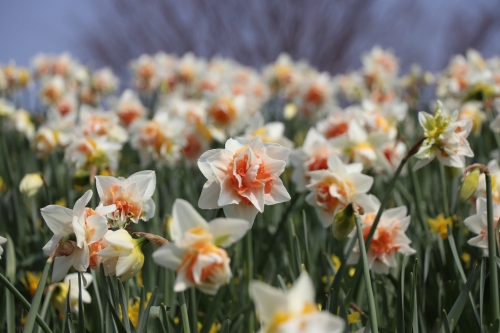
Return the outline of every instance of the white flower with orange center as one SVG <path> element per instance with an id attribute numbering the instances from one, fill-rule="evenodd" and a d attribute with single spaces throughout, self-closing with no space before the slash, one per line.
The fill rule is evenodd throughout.
<path id="1" fill-rule="evenodd" d="M 263 142 L 269 142 L 279 144 L 284 147 L 288 148 L 292 148 L 294 144 L 291 140 L 284 136 L 285 129 L 285 125 L 281 122 L 270 122 L 266 124 L 263 115 L 258 111 L 250 120 L 249 124 L 245 132 L 245 137 L 250 140 L 257 136 L 259 136 Z"/>
<path id="2" fill-rule="evenodd" d="M 481 197 L 476 200 L 476 214 L 468 217 L 464 221 L 464 223 L 470 231 L 471 231 L 478 236 L 469 239 L 468 244 L 481 248 L 486 256 L 490 255 L 489 254 L 488 245 L 488 236 L 487 213 L 487 202 L 485 198 Z M 500 205 L 493 201 L 493 210 L 494 230 L 496 230 L 499 218 L 500 218 Z M 497 230 L 497 238 L 498 236 L 498 232 Z"/>
<path id="3" fill-rule="evenodd" d="M 114 108 L 120 120 L 121 124 L 127 128 L 133 123 L 138 120 L 144 118 L 146 115 L 146 110 L 140 100 L 132 90 L 128 89 L 122 93 Z"/>
<path id="4" fill-rule="evenodd" d="M 249 288 L 250 296 L 254 303 L 259 317 L 261 321 L 261 327 L 258 333 L 339 333 L 344 331 L 345 323 L 343 319 L 326 311 L 319 311 L 318 306 L 315 301 L 315 290 L 311 279 L 307 273 L 303 272 L 287 293 L 280 289 L 271 287 L 263 282 L 256 280 L 252 281 Z"/>
<path id="5" fill-rule="evenodd" d="M 207 117 L 209 125 L 208 128 L 215 140 L 221 141 L 225 140 L 227 136 L 235 136 L 246 124 L 246 100 L 244 96 L 235 96 L 227 95 L 229 96 L 221 95 L 223 96 L 218 96 L 209 104 L 208 109 Z"/>
<path id="6" fill-rule="evenodd" d="M 324 170 L 328 168 L 327 162 L 330 155 L 339 153 L 339 151 L 332 146 L 327 139 L 314 128 L 310 128 L 307 134 L 304 142 L 302 146 L 293 150 L 290 154 L 290 162 L 293 166 L 293 170 L 291 179 L 296 185 L 296 190 L 302 192 L 306 190 L 306 187 L 310 180 L 309 172 L 320 170 Z"/>
<path id="7" fill-rule="evenodd" d="M 158 65 L 154 58 L 151 56 L 144 54 L 137 59 L 131 62 L 131 68 L 134 76 L 133 81 L 134 85 L 139 91 L 144 92 L 150 92 L 157 87 L 158 83 Z"/>
<path id="8" fill-rule="evenodd" d="M 264 143 L 257 137 L 251 141 L 244 138 L 229 139 L 226 143 L 225 149 L 216 149 L 205 152 L 198 161 L 198 165 L 202 173 L 208 180 L 204 186 L 198 204 L 201 209 L 211 209 L 223 207 L 226 217 L 233 217 L 242 218 L 252 223 L 257 213 L 264 211 L 264 205 L 272 205 L 290 200 L 290 197 L 279 176 L 284 171 L 290 150 L 276 144 Z"/>
<path id="9" fill-rule="evenodd" d="M 116 210 L 110 212 L 107 216 L 113 226 L 123 228 L 131 222 L 138 223 L 140 219 L 147 221 L 155 214 L 155 204 L 152 197 L 156 188 L 156 177 L 155 172 L 147 170 L 135 173 L 126 179 L 121 177 L 117 178 L 109 176 L 96 176 L 96 186 L 100 199 L 99 207 L 103 206 L 112 205 L 116 205 Z"/>
<path id="10" fill-rule="evenodd" d="M 228 283 L 232 275 L 229 267 L 230 259 L 223 247 L 227 247 L 242 238 L 246 233 L 249 227 L 249 222 L 241 219 L 225 218 L 218 218 L 208 223 L 186 200 L 176 199 L 173 208 L 172 221 L 170 233 L 174 242 L 162 246 L 153 253 L 153 259 L 157 264 L 178 272 L 173 291 L 180 292 L 193 286 L 208 294 L 215 294 L 221 285 Z"/>
<path id="11" fill-rule="evenodd" d="M 101 94 L 106 95 L 112 93 L 118 89 L 120 83 L 119 78 L 115 76 L 113 72 L 110 68 L 106 67 L 96 71 L 92 75 L 91 82 L 92 88 Z"/>
<path id="12" fill-rule="evenodd" d="M 80 110 L 80 125 L 84 136 L 95 137 L 103 137 L 113 142 L 124 143 L 128 140 L 128 134 L 126 130 L 118 124 L 118 118 L 116 114 L 111 112 L 107 112 L 84 105 Z"/>
<path id="13" fill-rule="evenodd" d="M 8 127 L 18 132 L 24 136 L 29 140 L 33 139 L 35 132 L 35 126 L 31 120 L 31 116 L 29 112 L 23 109 L 17 109 L 13 114 L 9 116 L 9 120 L 7 123 Z"/>
<path id="14" fill-rule="evenodd" d="M 168 165 L 172 166 L 180 160 L 182 156 L 182 148 L 185 143 L 185 138 L 181 135 L 184 128 L 184 121 L 177 118 L 172 118 L 165 112 L 157 112 L 152 120 L 146 121 L 138 121 L 131 126 L 132 135 L 131 144 L 139 153 L 142 165 L 147 166 L 151 161 L 155 161 L 158 166 Z"/>
<path id="15" fill-rule="evenodd" d="M 46 79 L 42 82 L 42 86 L 40 90 L 40 96 L 42 101 L 47 105 L 52 105 L 58 102 L 62 98 L 65 93 L 67 87 L 65 82 L 63 78 L 59 76 L 55 76 Z"/>
<path id="16" fill-rule="evenodd" d="M 58 255 L 54 260 L 54 266 L 52 276 L 52 281 L 59 281 L 65 276 L 71 266 L 76 270 L 82 272 L 86 271 L 90 263 L 90 251 L 89 246 L 98 241 L 105 235 L 108 229 L 106 217 L 102 216 L 108 214 L 116 209 L 115 205 L 97 207 L 95 210 L 86 207 L 92 196 L 92 191 L 88 190 L 81 198 L 77 200 L 72 210 L 58 205 L 50 205 L 41 209 L 42 216 L 50 229 L 55 234 L 43 248 L 45 255 L 51 255 L 59 241 L 65 237 L 70 236 L 58 250 Z"/>
<path id="17" fill-rule="evenodd" d="M 105 139 L 100 138 L 80 137 L 69 144 L 65 151 L 65 160 L 78 169 L 91 166 L 96 166 L 100 168 L 110 167 L 115 170 L 118 166 L 119 152 L 121 151 L 122 145 L 118 143 L 106 141 Z"/>
<path id="18" fill-rule="evenodd" d="M 366 193 L 371 187 L 373 183 L 373 178 L 361 173 L 362 169 L 362 165 L 358 163 L 350 164 L 345 164 L 335 155 L 330 155 L 327 161 L 328 169 L 309 172 L 311 178 L 307 188 L 310 192 L 306 197 L 306 202 L 315 207 L 319 218 L 324 228 L 328 227 L 333 223 L 334 217 L 338 210 L 345 207 L 350 203 L 357 203 L 367 197 Z"/>
<path id="19" fill-rule="evenodd" d="M 32 145 L 35 150 L 38 154 L 48 156 L 58 145 L 58 136 L 57 132 L 47 127 L 40 127 L 37 132 L 34 139 Z"/>
<path id="20" fill-rule="evenodd" d="M 396 253 L 401 253 L 407 255 L 411 255 L 417 252 L 409 246 L 411 240 L 407 237 L 405 233 L 410 223 L 411 217 L 407 215 L 407 209 L 405 205 L 397 208 L 386 209 L 382 214 L 376 230 L 367 253 L 368 265 L 376 274 L 388 274 L 390 268 L 397 267 Z M 365 242 L 367 238 L 376 216 L 380 203 L 375 196 L 371 195 L 363 203 L 365 214 L 361 216 L 361 223 L 363 235 Z M 359 261 L 360 253 L 359 242 L 354 247 L 347 261 L 348 264 L 355 264 Z M 356 236 L 356 229 L 350 235 L 351 238 Z"/>

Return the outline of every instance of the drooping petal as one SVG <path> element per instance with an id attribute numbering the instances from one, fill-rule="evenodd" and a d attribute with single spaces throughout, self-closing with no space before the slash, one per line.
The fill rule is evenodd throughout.
<path id="1" fill-rule="evenodd" d="M 231 218 L 238 218 L 246 220 L 250 222 L 250 227 L 252 226 L 256 216 L 259 211 L 253 205 L 243 204 L 230 204 L 232 205 L 227 205 L 223 207 L 224 211 L 226 217 Z"/>
<path id="2" fill-rule="evenodd" d="M 184 256 L 185 250 L 180 249 L 176 247 L 175 243 L 169 243 L 165 245 L 154 251 L 152 256 L 154 261 L 159 265 L 170 269 L 175 271 L 180 265 L 182 261 L 182 257 Z"/>

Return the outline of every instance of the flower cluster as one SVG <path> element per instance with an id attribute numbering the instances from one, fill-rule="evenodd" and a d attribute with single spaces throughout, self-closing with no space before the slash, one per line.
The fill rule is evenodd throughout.
<path id="1" fill-rule="evenodd" d="M 154 214 L 154 203 L 150 199 L 156 187 L 156 180 L 154 171 L 144 171 L 131 175 L 128 179 L 108 177 L 96 177 L 97 187 L 100 198 L 100 204 L 94 209 L 86 207 L 93 194 L 90 189 L 80 198 L 76 202 L 72 210 L 56 205 L 50 205 L 41 209 L 41 213 L 47 225 L 54 234 L 50 240 L 43 248 L 45 254 L 54 257 L 54 266 L 52 276 L 52 281 L 61 281 L 72 266 L 77 272 L 85 272 L 88 268 L 99 269 L 101 262 L 107 274 L 119 276 L 123 282 L 133 277 L 142 267 L 145 258 L 140 248 L 145 245 L 146 237 L 134 238 L 124 228 L 131 222 L 137 223 L 140 219 L 147 220 Z M 122 228 L 114 231 L 108 228 L 117 227 Z"/>

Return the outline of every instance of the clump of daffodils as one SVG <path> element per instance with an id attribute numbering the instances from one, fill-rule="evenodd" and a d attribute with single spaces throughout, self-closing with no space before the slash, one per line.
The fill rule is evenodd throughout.
<path id="1" fill-rule="evenodd" d="M 444 111 L 441 103 L 438 103 L 435 114 L 431 115 L 423 111 L 419 113 L 419 122 L 424 130 L 425 139 L 417 152 L 414 156 L 419 160 L 415 165 L 414 170 L 418 169 L 429 163 L 436 157 L 442 165 L 458 168 L 464 167 L 465 157 L 473 157 L 474 154 L 468 143 L 467 138 L 472 128 L 472 121 L 468 120 L 458 120 L 458 110 L 449 115 Z"/>
<path id="2" fill-rule="evenodd" d="M 54 234 L 48 243 L 43 248 L 45 254 L 54 258 L 54 265 L 52 275 L 52 281 L 61 281 L 71 268 L 79 272 L 86 272 L 88 268 L 97 269 L 103 264 L 106 275 L 117 275 L 121 281 L 126 281 L 136 275 L 142 267 L 144 262 L 144 255 L 140 249 L 150 241 L 157 245 L 166 242 L 163 238 L 142 232 L 143 237 L 136 237 L 128 231 L 123 229 L 131 222 L 138 223 L 140 219 L 146 220 L 154 215 L 155 205 L 151 198 L 156 187 L 156 180 L 154 171 L 143 171 L 132 175 L 128 179 L 100 176 L 96 177 L 96 183 L 101 202 L 95 209 L 86 207 L 93 194 L 90 189 L 77 201 L 72 209 L 56 205 L 50 205 L 41 209 L 42 216 L 50 229 Z"/>

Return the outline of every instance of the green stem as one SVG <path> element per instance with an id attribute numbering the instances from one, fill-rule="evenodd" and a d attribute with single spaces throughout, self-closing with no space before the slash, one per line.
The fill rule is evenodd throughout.
<path id="1" fill-rule="evenodd" d="M 10 282 L 5 276 L 0 273 L 0 281 L 14 296 L 21 304 L 24 309 L 28 311 L 30 311 L 31 305 L 16 288 Z M 46 333 L 52 333 L 51 329 L 48 326 L 41 317 L 37 314 L 36 318 L 36 322 L 41 326 L 42 330 Z"/>
<path id="2" fill-rule="evenodd" d="M 191 333 L 189 322 L 187 307 L 184 292 L 180 292 L 179 295 L 180 301 L 181 315 L 184 331 L 184 333 Z"/>
<path id="3" fill-rule="evenodd" d="M 439 166 L 440 172 L 440 176 L 442 192 L 443 199 L 444 213 L 446 217 L 450 217 L 449 208 L 448 195 L 445 172 L 443 164 L 440 163 L 440 168 Z"/>
<path id="4" fill-rule="evenodd" d="M 40 305 L 48 274 L 53 262 L 53 258 L 49 258 L 46 262 L 41 278 L 33 299 L 30 311 L 29 310 L 27 321 L 24 328 L 24 333 L 33 332 L 35 321 L 38 314 L 38 309 Z"/>
<path id="5" fill-rule="evenodd" d="M 247 266 L 247 286 L 249 286 L 253 278 L 253 258 L 252 235 L 252 229 L 248 229 L 247 235 L 245 239 L 246 243 L 246 254 L 247 258 L 246 262 Z M 254 316 L 253 311 L 250 311 L 249 315 L 248 316 L 248 332 L 254 332 L 254 324 L 255 326 L 254 320 Z M 248 287 L 247 290 L 249 290 Z"/>
<path id="6" fill-rule="evenodd" d="M 196 293 L 196 289 L 194 288 L 190 288 L 189 294 L 190 300 L 189 301 L 190 308 L 190 312 L 191 330 L 194 332 L 198 332 L 198 327 L 197 310 Z"/>
<path id="7" fill-rule="evenodd" d="M 389 201 L 392 192 L 397 182 L 399 176 L 405 164 L 407 163 L 409 156 L 405 156 L 407 157 L 403 158 L 385 190 L 385 193 L 379 209 L 377 213 L 368 235 L 365 241 L 365 248 L 369 248 L 373 237 L 376 230 L 382 214 Z M 355 274 L 351 280 L 350 287 L 356 290 L 360 280 L 360 274 L 362 262 L 359 262 L 356 267 Z M 345 301 L 347 305 L 351 300 L 354 293 L 349 293 Z M 343 281 L 343 275 L 342 278 Z"/>
<path id="8" fill-rule="evenodd" d="M 362 260 L 364 277 L 366 286 L 369 305 L 371 329 L 373 333 L 378 333 L 378 325 L 376 307 L 372 287 L 367 257 L 366 250 L 364 242 L 363 234 L 359 215 L 356 214 L 355 217 L 357 232 L 358 240 L 360 249 L 360 253 Z"/>
<path id="9" fill-rule="evenodd" d="M 487 198 L 487 216 L 488 238 L 489 261 L 490 273 L 490 286 L 492 294 L 492 312 L 493 310 L 492 321 L 500 318 L 500 304 L 499 299 L 498 276 L 498 272 L 496 264 L 496 247 L 494 219 L 493 208 L 492 192 L 491 177 L 489 173 L 485 173 L 486 182 Z"/>

